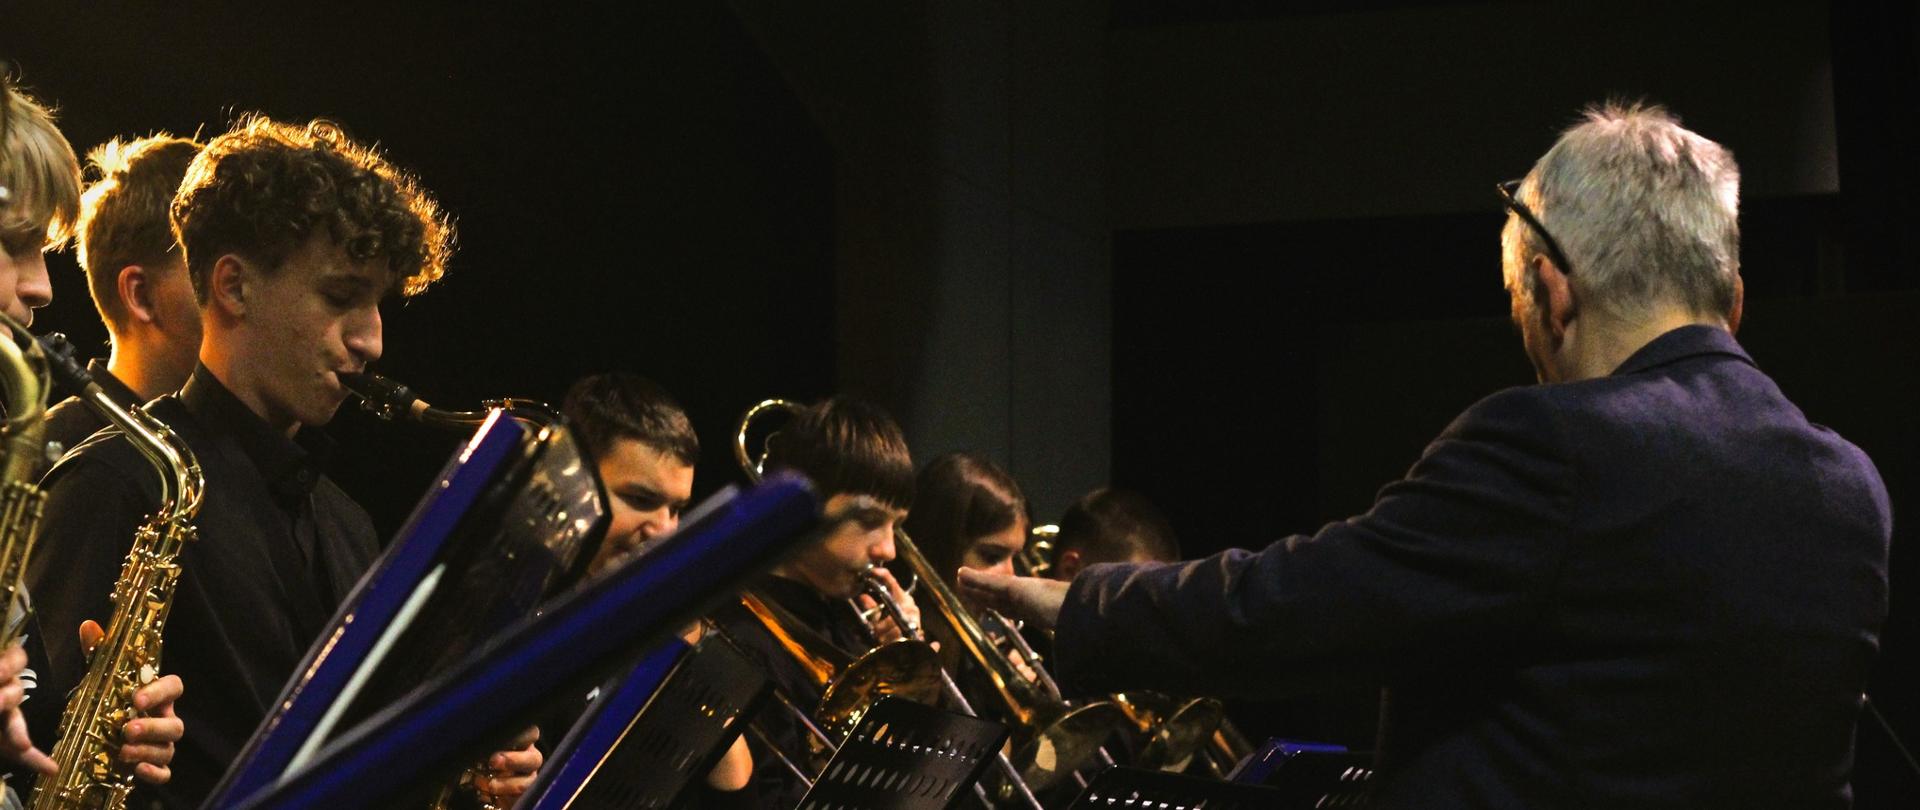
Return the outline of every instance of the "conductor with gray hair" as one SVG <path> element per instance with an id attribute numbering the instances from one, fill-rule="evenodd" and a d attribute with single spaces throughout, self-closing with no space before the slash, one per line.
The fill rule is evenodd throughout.
<path id="1" fill-rule="evenodd" d="M 962 589 L 979 602 L 1057 628 L 1056 674 L 1066 688 L 1084 693 L 1141 689 L 1270 698 L 1337 684 L 1376 683 L 1390 689 L 1372 807 L 1847 808 L 1855 726 L 1888 604 L 1889 497 L 1873 464 L 1857 447 L 1806 418 L 1734 339 L 1743 314 L 1738 241 L 1738 170 L 1730 150 L 1689 130 L 1660 106 L 1610 103 L 1589 109 L 1520 180 L 1498 187 L 1508 218 L 1501 235 L 1503 274 L 1517 328 L 1541 383 L 1492 393 L 1459 416 L 1364 514 L 1265 546 L 1182 563 L 1092 565 L 1070 583 L 962 572 Z"/>

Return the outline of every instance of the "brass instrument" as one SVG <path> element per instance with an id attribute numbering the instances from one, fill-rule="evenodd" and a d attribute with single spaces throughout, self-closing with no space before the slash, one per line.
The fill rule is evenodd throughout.
<path id="1" fill-rule="evenodd" d="M 24 325 L 5 313 L 0 313 L 0 327 L 9 331 L 9 339 L 0 341 L 0 379 L 5 385 L 5 421 L 0 423 L 0 651 L 18 642 L 27 611 L 23 581 L 44 507 L 45 495 L 35 484 L 45 455 L 45 420 L 50 383 L 46 356 Z"/>
<path id="2" fill-rule="evenodd" d="M 1012 559 L 1016 575 L 1026 577 L 1050 577 L 1055 564 L 1056 544 L 1060 526 L 1053 524 L 1034 526 L 1030 531 L 1028 539 L 1020 551 L 1015 553 Z"/>
<path id="3" fill-rule="evenodd" d="M 818 705 L 810 715 L 832 739 L 841 739 L 855 728 L 867 709 L 889 694 L 931 705 L 937 703 L 941 694 L 939 663 L 936 654 L 924 644 L 909 640 L 899 640 L 879 645 L 854 659 L 832 646 L 806 641 L 807 636 L 794 630 L 798 623 L 777 606 L 748 591 L 741 596 L 744 606 L 824 691 Z"/>
<path id="4" fill-rule="evenodd" d="M 558 412 L 549 405 L 531 400 L 510 397 L 483 401 L 481 411 L 449 411 L 432 406 L 412 392 L 408 386 L 377 374 L 364 372 L 338 374 L 341 384 L 358 399 L 362 409 L 385 421 L 412 422 L 435 427 L 463 430 L 480 427 L 495 410 L 530 424 L 543 427 L 558 421 Z"/>
<path id="5" fill-rule="evenodd" d="M 988 639 L 976 620 L 954 594 L 947 578 L 933 568 L 904 531 L 895 530 L 896 559 L 916 581 L 925 584 L 934 620 L 931 624 L 944 645 L 975 661 L 997 699 L 998 715 L 1014 729 L 1015 745 L 1012 760 L 1023 788 L 1045 789 L 1095 760 L 1106 737 L 1125 722 L 1119 708 L 1103 701 L 1074 707 L 1043 691 L 1016 671 L 1006 655 Z M 734 444 L 736 459 L 752 476 L 760 474 L 765 455 L 756 462 L 747 451 L 748 429 L 755 418 L 767 412 L 798 410 L 794 404 L 776 399 L 758 403 L 743 416 Z M 914 631 L 885 587 L 867 577 L 867 592 L 883 607 L 889 610 L 902 630 Z M 957 688 L 947 688 L 948 696 L 970 712 Z"/>
<path id="6" fill-rule="evenodd" d="M 816 637 L 775 605 L 748 591 L 741 595 L 744 606 L 779 644 L 824 691 L 820 703 L 801 718 L 809 724 L 816 722 L 830 740 L 841 739 L 856 726 L 868 708 L 890 694 L 930 705 L 936 704 L 943 690 L 937 654 L 926 644 L 912 640 L 889 640 L 854 659 L 831 645 L 808 640 Z M 773 398 L 757 404 L 742 417 L 734 446 L 736 459 L 752 480 L 760 481 L 764 459 L 752 459 L 747 447 L 749 426 L 762 414 L 797 410 L 797 405 Z"/>
<path id="7" fill-rule="evenodd" d="M 1005 653 L 990 640 L 980 624 L 952 590 L 952 586 L 932 566 L 904 531 L 895 531 L 896 555 L 925 585 L 934 617 L 935 635 L 977 663 L 999 705 L 999 714 L 1015 731 L 1014 761 L 1028 785 L 1037 790 L 1045 789 L 1093 762 L 1101 754 L 1100 747 L 1109 735 L 1125 723 L 1123 711 L 1108 701 L 1096 701 L 1077 706 L 1069 705 L 1017 671 Z"/>
<path id="8" fill-rule="evenodd" d="M 1202 754 L 1224 723 L 1225 704 L 1214 698 L 1175 698 L 1155 692 L 1129 692 L 1113 694 L 1113 699 L 1124 711 L 1144 743 L 1135 755 L 1135 762 L 1139 767 L 1177 772 L 1185 771 L 1196 755 Z"/>
<path id="9" fill-rule="evenodd" d="M 1223 719 L 1219 727 L 1208 739 L 1203 750 L 1206 756 L 1204 763 L 1213 775 L 1224 778 L 1232 774 L 1235 769 L 1254 752 L 1254 744 L 1240 732 L 1230 720 Z"/>
<path id="10" fill-rule="evenodd" d="M 1129 692 L 1112 695 L 1112 700 L 1121 709 L 1142 741 L 1133 761 L 1142 768 L 1184 772 L 1196 754 L 1202 755 L 1205 766 L 1221 776 L 1251 751 L 1251 747 L 1226 719 L 1224 703 L 1215 698 L 1176 698 L 1153 692 Z M 1012 557 L 1016 574 L 1020 576 L 1050 577 L 1057 562 L 1059 525 L 1050 524 L 1033 527 L 1023 548 Z M 1008 627 L 1007 634 L 1030 658 L 1036 658 L 1017 628 Z"/>
<path id="11" fill-rule="evenodd" d="M 160 505 L 138 528 L 112 595 L 114 607 L 106 632 L 89 652 L 88 671 L 67 701 L 53 755 L 60 771 L 38 779 L 29 805 L 36 810 L 71 808 L 117 810 L 124 807 L 133 782 L 132 768 L 116 760 L 125 724 L 141 714 L 133 707 L 133 693 L 159 675 L 164 627 L 181 571 L 177 557 L 198 534 L 191 522 L 201 507 L 205 481 L 196 457 L 178 436 L 138 405 L 114 402 L 74 359 L 63 336 L 52 335 L 42 339 L 55 374 L 75 389 L 86 404 L 113 425 L 154 465 L 162 482 Z"/>
<path id="12" fill-rule="evenodd" d="M 558 420 L 558 412 L 547 404 L 531 400 L 510 398 L 483 401 L 481 411 L 452 411 L 434 407 L 418 396 L 407 386 L 389 378 L 369 372 L 338 374 L 342 386 L 355 396 L 362 409 L 384 421 L 415 423 L 434 428 L 463 431 L 479 428 L 496 411 L 537 428 L 546 428 Z M 470 791 L 479 810 L 502 810 L 491 795 L 479 789 L 476 780 L 491 773 L 483 762 L 464 768 L 453 782 L 440 786 L 427 810 L 447 810 L 455 804 L 457 791 Z"/>

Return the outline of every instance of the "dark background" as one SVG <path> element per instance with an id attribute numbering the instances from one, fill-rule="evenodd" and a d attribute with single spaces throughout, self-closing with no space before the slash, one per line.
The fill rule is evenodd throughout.
<path id="1" fill-rule="evenodd" d="M 901 417 L 919 459 L 962 448 L 994 457 L 1019 476 L 1041 520 L 1106 481 L 1142 490 L 1170 512 L 1190 555 L 1261 543 L 1360 511 L 1460 409 L 1499 387 L 1531 382 L 1498 281 L 1496 181 L 1521 175 L 1581 105 L 1615 93 L 1670 103 L 1692 127 L 1733 147 L 1744 167 L 1743 266 L 1750 301 L 1742 342 L 1810 416 L 1862 445 L 1879 465 L 1895 501 L 1894 604 L 1872 693 L 1897 726 L 1920 737 L 1920 641 L 1906 603 L 1919 578 L 1910 515 L 1920 512 L 1920 286 L 1915 270 L 1916 158 L 1905 122 L 1916 110 L 1915 16 L 1909 3 L 1097 2 L 866 2 L 817 6 L 739 0 L 586 8 L 522 4 L 493 10 L 464 4 L 8 3 L 0 12 L 0 51 L 24 67 L 24 84 L 61 107 L 64 131 L 83 149 L 116 134 L 217 132 L 239 111 L 337 119 L 417 172 L 460 222 L 462 247 L 447 281 L 418 300 L 388 306 L 385 371 L 446 406 L 509 393 L 557 401 L 575 376 L 621 368 L 652 375 L 684 400 L 705 443 L 696 492 L 737 479 L 726 450 L 738 412 L 764 395 L 806 399 L 843 389 L 875 397 Z M 331 428 L 345 445 L 338 477 L 391 531 L 445 456 L 449 442 L 346 414 Z M 1371 696 L 1358 690 L 1326 700 L 1236 706 L 1247 731 L 1366 743 Z M 1856 780 L 1862 807 L 1898 806 L 1920 789 L 1868 724 Z M 38 323 L 105 350 L 77 271 L 66 254 L 53 260 L 57 298 Z"/>

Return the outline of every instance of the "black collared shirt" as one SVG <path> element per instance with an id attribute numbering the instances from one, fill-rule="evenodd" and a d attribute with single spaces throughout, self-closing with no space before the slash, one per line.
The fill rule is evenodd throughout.
<path id="1" fill-rule="evenodd" d="M 107 421 L 76 396 L 65 399 L 48 409 L 45 425 L 45 438 L 52 458 L 56 459 L 67 451 L 76 448 L 92 435 L 108 425 Z M 126 403 L 143 402 L 138 394 L 110 372 L 106 362 L 96 358 L 88 362 L 87 369 L 92 378 L 115 401 Z M 51 461 L 38 471 L 44 474 Z"/>
<path id="2" fill-rule="evenodd" d="M 176 707 L 189 732 L 177 747 L 170 784 L 140 793 L 169 807 L 198 807 L 267 712 L 324 624 L 377 553 L 377 537 L 367 514 L 321 472 L 326 437 L 310 429 L 291 440 L 252 413 L 204 367 L 199 367 L 179 394 L 155 400 L 148 411 L 171 427 L 196 454 L 206 480 L 205 500 L 197 519 L 198 538 L 181 556 L 182 573 L 167 626 L 162 671 L 181 675 L 186 691 Z M 107 624 L 112 610 L 111 593 L 137 527 L 158 503 L 160 478 L 149 462 L 115 431 L 97 435 L 62 460 L 42 483 L 49 496 L 40 538 L 28 575 L 49 661 L 36 663 L 41 686 L 26 708 L 35 741 L 52 745 L 65 695 L 85 672 L 75 630 L 84 618 Z"/>

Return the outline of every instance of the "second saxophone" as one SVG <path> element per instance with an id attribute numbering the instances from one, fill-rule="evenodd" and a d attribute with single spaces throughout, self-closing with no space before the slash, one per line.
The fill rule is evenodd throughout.
<path id="1" fill-rule="evenodd" d="M 163 632 L 181 571 L 177 558 L 197 534 L 192 522 L 200 510 L 205 480 L 195 454 L 165 425 L 136 404 L 114 402 L 74 359 L 71 348 L 62 335 L 40 338 L 55 377 L 79 392 L 82 400 L 114 426 L 155 466 L 163 483 L 159 507 L 139 526 L 113 592 L 113 611 L 104 635 L 89 653 L 87 672 L 68 699 L 52 756 L 59 767 L 58 773 L 38 780 L 29 805 L 35 810 L 118 810 L 125 807 L 133 782 L 132 770 L 116 758 L 123 726 L 138 715 L 133 703 L 134 692 L 159 676 Z"/>

